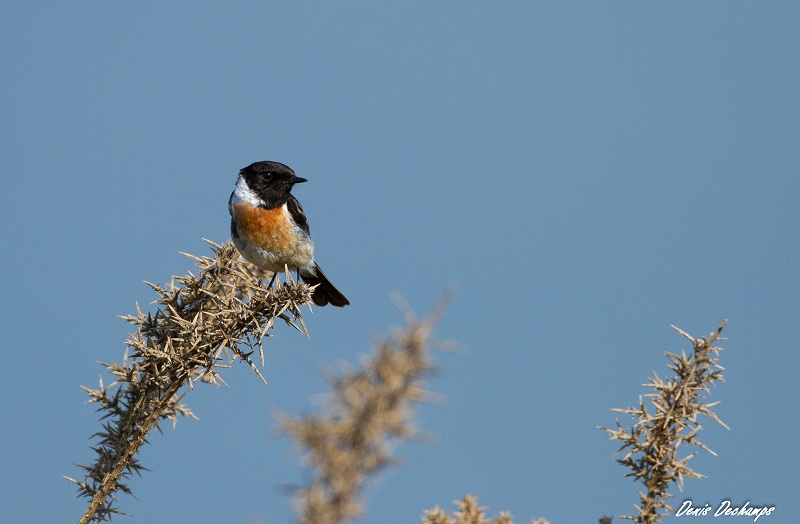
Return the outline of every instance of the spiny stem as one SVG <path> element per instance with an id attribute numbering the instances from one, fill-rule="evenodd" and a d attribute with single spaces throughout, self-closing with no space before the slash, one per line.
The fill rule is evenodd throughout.
<path id="1" fill-rule="evenodd" d="M 187 381 L 188 375 L 177 379 L 169 386 L 151 414 L 140 425 L 133 439 L 129 443 L 123 454 L 116 459 L 114 468 L 105 475 L 102 481 L 100 489 L 96 492 L 87 510 L 77 524 L 88 524 L 116 486 L 120 477 L 130 464 L 132 459 L 145 440 L 147 435 L 159 421 L 172 398 Z"/>

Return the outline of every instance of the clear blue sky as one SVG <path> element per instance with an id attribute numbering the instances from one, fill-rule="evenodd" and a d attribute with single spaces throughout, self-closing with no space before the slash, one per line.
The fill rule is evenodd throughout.
<path id="1" fill-rule="evenodd" d="M 0 522 L 75 522 L 87 505 L 61 476 L 80 474 L 72 464 L 92 461 L 88 438 L 100 426 L 79 385 L 96 385 L 102 361 L 121 360 L 129 327 L 116 317 L 155 298 L 142 281 L 162 282 L 194 268 L 179 252 L 209 253 L 201 237 L 223 242 L 229 235 L 227 201 L 239 168 L 257 160 L 281 160 L 310 181 L 295 190 L 309 217 L 320 264 L 354 304 L 347 309 L 319 308 L 306 318 L 312 341 L 282 326 L 267 344 L 266 387 L 243 365 L 224 373 L 228 388 L 199 387 L 185 398 L 202 420 L 184 420 L 153 439 L 140 458 L 151 471 L 131 484 L 139 500 L 121 497 L 122 508 L 136 516 L 119 522 L 286 523 L 294 519 L 284 487 L 303 480 L 290 440 L 275 435 L 272 412 L 307 413 L 326 387 L 319 370 L 367 352 L 374 335 L 402 322 L 389 297 L 399 291 L 420 314 L 428 311 L 449 284 L 457 293 L 435 334 L 462 343 L 461 354 L 437 354 L 439 372 L 428 385 L 448 400 L 419 410 L 418 427 L 437 436 L 437 443 L 401 445 L 402 464 L 370 485 L 365 522 L 416 523 L 423 510 L 473 492 L 491 511 L 510 510 L 520 523 L 541 515 L 558 524 L 595 522 L 600 516 L 632 512 L 636 487 L 610 457 L 617 447 L 594 426 L 614 424 L 613 408 L 635 404 L 650 372 L 664 373 L 664 352 L 688 347 L 669 324 L 703 336 L 729 318 L 722 360 L 728 381 L 712 392 L 730 432 L 709 422 L 702 438 L 719 456 L 700 453 L 693 464 L 709 479 L 687 482 L 679 501 L 775 504 L 778 512 L 758 522 L 792 523 L 798 516 L 798 359 L 800 184 L 800 8 L 796 2 L 343 2 L 292 6 L 271 2 L 64 3 L 8 1 L 0 13 L 0 163 L 3 179 L 0 342 L 5 357 L 0 372 L 3 424 L 0 434 Z"/>

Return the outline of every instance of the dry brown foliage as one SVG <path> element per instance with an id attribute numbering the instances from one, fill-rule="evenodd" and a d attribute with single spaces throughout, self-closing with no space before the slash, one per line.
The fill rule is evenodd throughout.
<path id="1" fill-rule="evenodd" d="M 262 342 L 279 318 L 308 336 L 299 308 L 310 304 L 311 288 L 286 276 L 286 283 L 271 290 L 265 286 L 264 274 L 243 260 L 230 242 L 220 245 L 211 242 L 213 257 L 194 257 L 200 272 L 174 278 L 169 286 L 150 285 L 158 295 L 156 312 L 123 317 L 137 328 L 126 341 L 127 349 L 122 363 L 101 364 L 114 376 L 114 383 L 85 389 L 105 422 L 95 436 L 95 463 L 80 467 L 84 472 L 83 480 L 68 479 L 78 485 L 78 494 L 92 500 L 79 524 L 105 521 L 122 512 L 115 506 L 115 494 L 132 492 L 123 481 L 144 469 L 135 456 L 151 430 L 167 419 L 175 423 L 179 415 L 195 417 L 182 402 L 181 388 L 200 382 L 225 384 L 218 372 L 236 360 L 244 361 L 264 380 L 251 358 L 257 347 L 263 364 Z M 360 367 L 349 367 L 328 376 L 333 391 L 320 414 L 295 418 L 281 416 L 281 430 L 294 438 L 313 474 L 309 484 L 296 490 L 295 502 L 301 524 L 331 524 L 350 521 L 364 514 L 363 484 L 392 463 L 392 446 L 399 441 L 420 436 L 413 424 L 413 405 L 431 398 L 422 381 L 432 371 L 430 331 L 444 308 L 445 299 L 422 321 L 405 308 L 407 327 L 377 341 L 374 354 L 363 359 Z M 646 385 L 655 392 L 647 394 L 652 411 L 640 396 L 638 407 L 614 410 L 631 415 L 636 420 L 631 428 L 604 429 L 621 444 L 618 462 L 633 471 L 628 474 L 645 485 L 639 495 L 638 516 L 623 516 L 641 524 L 656 523 L 671 511 L 669 486 L 682 487 L 684 477 L 704 477 L 686 465 L 693 454 L 680 458 L 677 447 L 687 443 L 714 453 L 697 439 L 702 414 L 725 426 L 711 410 L 717 403 L 704 402 L 711 386 L 724 379 L 717 358 L 721 349 L 715 346 L 725 322 L 707 338 L 695 338 L 675 328 L 694 345 L 691 354 L 666 353 L 673 377 L 665 381 L 655 374 Z M 422 524 L 512 524 L 510 512 L 488 517 L 475 498 L 467 494 L 450 514 L 438 507 L 424 512 Z M 612 518 L 604 517 L 599 522 L 610 523 Z M 532 524 L 549 524 L 542 518 Z"/>
<path id="2" fill-rule="evenodd" d="M 293 283 L 287 271 L 287 283 L 268 290 L 260 272 L 243 260 L 230 242 L 220 245 L 210 242 L 214 257 L 192 257 L 197 263 L 200 273 L 173 278 L 173 283 L 164 287 L 149 283 L 158 296 L 156 314 L 142 312 L 137 306 L 137 315 L 122 317 L 137 328 L 126 341 L 127 349 L 122 363 L 101 363 L 116 379 L 106 386 L 101 378 L 98 389 L 84 388 L 106 422 L 94 436 L 99 442 L 92 448 L 98 457 L 92 465 L 78 465 L 84 472 L 83 480 L 67 479 L 78 485 L 78 494 L 92 500 L 80 523 L 108 521 L 113 514 L 123 514 L 115 505 L 115 494 L 119 491 L 130 494 L 130 488 L 121 480 L 143 471 L 136 456 L 148 433 L 166 419 L 176 422 L 179 415 L 194 417 L 190 409 L 181 403 L 180 389 L 199 381 L 218 385 L 224 382 L 218 372 L 234 359 L 244 361 L 264 380 L 250 357 L 257 346 L 263 364 L 262 337 L 268 335 L 278 317 L 306 334 L 299 307 L 310 304 L 311 288 L 304 283 Z"/>
<path id="3" fill-rule="evenodd" d="M 719 402 L 704 402 L 711 386 L 724 380 L 722 376 L 723 367 L 718 364 L 718 356 L 722 348 L 713 346 L 728 321 L 724 321 L 709 337 L 696 338 L 673 326 L 682 335 L 692 343 L 694 349 L 688 356 L 684 350 L 680 355 L 669 352 L 665 353 L 674 376 L 665 381 L 656 374 L 644 385 L 656 391 L 647 395 L 653 408 L 652 413 L 640 395 L 638 407 L 613 410 L 631 415 L 635 422 L 630 429 L 623 428 L 617 420 L 617 429 L 601 428 L 623 444 L 616 454 L 626 453 L 617 461 L 632 471 L 628 475 L 644 484 L 644 491 L 639 491 L 640 505 L 636 505 L 638 515 L 621 517 L 643 524 L 658 523 L 662 517 L 674 512 L 667 501 L 674 496 L 668 492 L 672 483 L 682 490 L 683 478 L 705 478 L 686 464 L 696 453 L 680 457 L 677 450 L 681 444 L 690 444 L 717 455 L 697 439 L 697 434 L 703 428 L 697 417 L 704 415 L 727 428 L 711 409 Z"/>
<path id="4" fill-rule="evenodd" d="M 513 524 L 512 515 L 507 512 L 501 512 L 499 515 L 492 518 L 485 518 L 486 507 L 479 507 L 477 503 L 477 498 L 467 494 L 462 500 L 452 501 L 459 507 L 450 515 L 440 507 L 425 511 L 424 515 L 422 519 L 422 524 Z M 550 524 L 546 519 L 531 519 L 531 524 Z"/>
<path id="5" fill-rule="evenodd" d="M 418 435 L 413 426 L 411 406 L 430 397 L 421 380 L 433 369 L 429 354 L 431 331 L 444 306 L 443 300 L 432 314 L 422 321 L 406 310 L 407 329 L 395 330 L 391 339 L 379 340 L 373 355 L 362 360 L 360 368 L 349 368 L 328 376 L 333 391 L 320 414 L 296 418 L 282 417 L 281 429 L 295 439 L 297 445 L 305 451 L 305 461 L 315 472 L 309 485 L 298 490 L 294 499 L 302 524 L 329 524 L 348 521 L 363 514 L 360 492 L 366 480 L 391 464 L 391 444 L 399 440 L 412 438 Z"/>

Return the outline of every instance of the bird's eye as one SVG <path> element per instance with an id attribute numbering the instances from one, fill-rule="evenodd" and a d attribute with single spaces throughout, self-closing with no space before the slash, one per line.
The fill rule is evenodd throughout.
<path id="1" fill-rule="evenodd" d="M 273 178 L 273 174 L 272 172 L 268 172 L 264 174 L 263 177 L 265 181 L 271 181 Z"/>

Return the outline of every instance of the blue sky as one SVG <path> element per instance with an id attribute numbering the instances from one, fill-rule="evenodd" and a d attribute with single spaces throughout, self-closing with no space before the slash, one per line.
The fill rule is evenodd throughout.
<path id="1" fill-rule="evenodd" d="M 400 465 L 369 485 L 365 522 L 416 523 L 423 510 L 474 493 L 491 511 L 510 510 L 520 523 L 535 515 L 561 524 L 632 512 L 636 487 L 611 457 L 616 448 L 595 425 L 614 425 L 612 409 L 636 403 L 648 374 L 665 374 L 663 353 L 688 347 L 669 324 L 703 336 L 729 318 L 722 360 L 727 381 L 711 393 L 730 432 L 709 421 L 701 439 L 720 455 L 698 454 L 693 464 L 709 479 L 688 482 L 677 499 L 717 505 L 724 499 L 778 507 L 766 522 L 792 522 L 797 515 L 798 349 L 794 325 L 800 312 L 799 169 L 800 8 L 793 2 L 548 3 L 406 2 L 285 5 L 271 2 L 121 4 L 7 1 L 0 17 L 0 166 L 3 175 L 0 342 L 6 355 L 0 378 L 5 430 L 0 435 L 0 521 L 40 523 L 77 521 L 86 506 L 61 475 L 79 475 L 73 464 L 91 461 L 88 438 L 100 426 L 79 385 L 96 385 L 102 361 L 121 360 L 128 328 L 118 317 L 155 298 L 142 281 L 162 282 L 194 268 L 179 252 L 209 253 L 201 238 L 225 241 L 230 228 L 226 204 L 239 168 L 258 160 L 281 160 L 310 181 L 294 191 L 307 211 L 320 265 L 353 304 L 348 309 L 318 308 L 306 318 L 312 340 L 282 327 L 267 344 L 266 387 L 244 365 L 225 372 L 228 388 L 197 387 L 185 399 L 202 420 L 184 420 L 153 439 L 140 458 L 151 471 L 131 484 L 139 499 L 121 498 L 121 507 L 136 516 L 119 522 L 292 522 L 293 514 L 284 488 L 305 479 L 288 438 L 276 436 L 272 412 L 308 413 L 326 387 L 320 369 L 367 353 L 375 335 L 403 322 L 389 296 L 398 291 L 420 314 L 428 311 L 449 285 L 457 291 L 435 335 L 460 342 L 461 352 L 436 354 L 439 370 L 428 386 L 447 401 L 419 409 L 417 425 L 437 440 L 399 446 Z"/>

